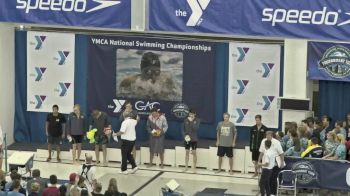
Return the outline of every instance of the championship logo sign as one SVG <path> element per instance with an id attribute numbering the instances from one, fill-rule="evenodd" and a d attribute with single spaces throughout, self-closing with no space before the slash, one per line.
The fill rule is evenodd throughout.
<path id="1" fill-rule="evenodd" d="M 320 69 L 324 69 L 330 76 L 337 78 L 342 78 L 346 77 L 350 75 L 350 50 L 347 48 L 343 46 L 335 45 L 337 46 L 330 47 L 324 54 L 322 58 L 318 63 L 319 63 L 319 67 Z"/>
<path id="2" fill-rule="evenodd" d="M 317 173 L 313 165 L 308 161 L 300 161 L 298 162 L 297 162 L 292 165 L 292 169 L 297 175 L 297 180 L 299 184 L 304 184 L 302 185 L 308 184 L 315 180 L 316 181 L 317 181 L 318 177 Z"/>

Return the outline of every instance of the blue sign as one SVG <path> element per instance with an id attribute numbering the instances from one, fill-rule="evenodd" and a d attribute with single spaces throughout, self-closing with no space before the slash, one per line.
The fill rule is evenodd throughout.
<path id="1" fill-rule="evenodd" d="M 308 78 L 314 80 L 325 80 L 346 81 L 350 81 L 350 44 L 333 43 L 317 42 L 308 42 Z"/>
<path id="2" fill-rule="evenodd" d="M 0 21 L 6 22 L 27 23 L 74 26 L 91 27 L 118 28 L 129 29 L 131 25 L 131 0 L 4 0 L 0 2 Z M 38 39 L 39 44 L 45 40 Z"/>
<path id="3" fill-rule="evenodd" d="M 178 120 L 183 121 L 183 118 L 187 116 L 189 108 L 194 108 L 202 122 L 214 122 L 215 110 L 214 104 L 215 98 L 215 66 L 213 66 L 215 59 L 216 43 L 200 41 L 163 39 L 155 38 L 108 36 L 90 36 L 89 40 L 88 63 L 89 67 L 88 94 L 89 109 L 99 109 L 105 111 L 110 115 L 115 116 L 120 114 L 122 106 L 127 100 L 131 101 L 134 108 L 141 117 L 148 117 L 151 109 L 155 107 L 160 108 L 160 112 L 165 113 L 167 119 Z"/>
<path id="4" fill-rule="evenodd" d="M 199 32 L 206 33 L 215 33 L 239 35 L 260 36 L 285 37 L 312 38 L 342 40 L 348 40 L 350 35 L 350 1 L 345 1 L 337 0 L 333 1 L 321 0 L 317 1 L 307 0 L 288 0 L 282 1 L 258 0 L 231 0 L 227 1 L 217 0 L 152 0 L 150 3 L 150 10 L 149 29 L 159 31 Z"/>

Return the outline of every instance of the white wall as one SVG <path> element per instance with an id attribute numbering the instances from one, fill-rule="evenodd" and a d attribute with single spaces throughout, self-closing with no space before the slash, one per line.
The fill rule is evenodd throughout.
<path id="1" fill-rule="evenodd" d="M 313 90 L 312 81 L 307 80 L 307 40 L 293 39 L 286 39 L 285 42 L 284 65 L 283 97 L 304 99 L 308 98 L 312 101 L 312 92 Z M 291 121 L 299 122 L 309 116 L 310 116 L 310 112 L 296 111 L 282 111 L 282 122 Z"/>
<path id="2" fill-rule="evenodd" d="M 0 23 L 0 123 L 5 134 L 7 134 L 7 143 L 9 144 L 13 143 L 14 139 L 13 135 L 14 119 L 15 97 L 15 66 L 14 55 L 15 51 L 14 26 L 11 24 Z"/>

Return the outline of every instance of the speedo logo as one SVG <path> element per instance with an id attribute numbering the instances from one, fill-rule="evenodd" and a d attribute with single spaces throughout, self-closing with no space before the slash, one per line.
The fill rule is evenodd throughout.
<path id="1" fill-rule="evenodd" d="M 313 10 L 301 10 L 289 9 L 291 10 L 283 9 L 279 9 L 267 8 L 263 9 L 262 14 L 262 22 L 271 22 L 271 25 L 274 26 L 279 23 L 300 24 L 307 24 L 322 25 L 341 26 L 350 23 L 350 19 L 340 23 L 338 20 L 339 16 L 342 12 L 342 10 L 332 11 L 328 11 L 326 6 L 322 8 L 324 9 L 315 11 Z M 346 15 L 350 15 L 350 11 L 349 13 L 345 13 Z"/>
<path id="2" fill-rule="evenodd" d="M 115 0 L 17 0 L 16 8 L 19 9 L 25 10 L 25 13 L 28 13 L 34 10 L 49 11 L 56 11 L 71 12 L 86 13 L 93 12 L 99 10 L 116 5 L 121 3 L 121 1 Z M 88 5 L 88 1 L 91 2 L 95 2 L 94 5 L 90 5 L 91 9 L 87 9 Z"/>

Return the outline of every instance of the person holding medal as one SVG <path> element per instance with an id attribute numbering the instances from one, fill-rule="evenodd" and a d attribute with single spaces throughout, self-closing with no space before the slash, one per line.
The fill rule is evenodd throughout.
<path id="1" fill-rule="evenodd" d="M 151 109 L 151 113 L 148 118 L 146 128 L 149 134 L 150 154 L 150 162 L 148 166 L 150 168 L 153 164 L 153 158 L 155 155 L 159 155 L 160 159 L 160 167 L 163 168 L 164 158 L 164 142 L 165 134 L 168 128 L 166 117 L 161 113 L 159 108 L 153 108 Z"/>

